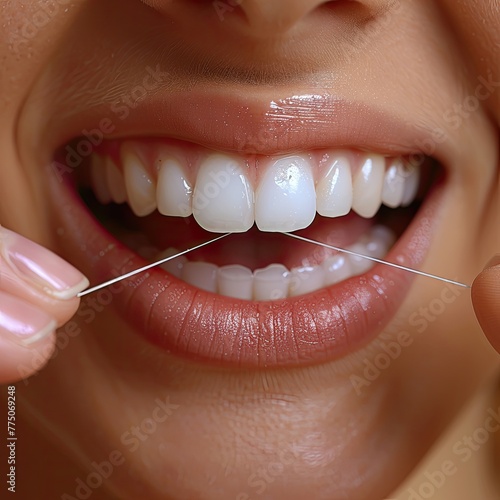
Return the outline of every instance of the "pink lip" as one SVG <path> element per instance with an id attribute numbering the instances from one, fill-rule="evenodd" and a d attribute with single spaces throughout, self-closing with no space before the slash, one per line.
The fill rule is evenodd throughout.
<path id="1" fill-rule="evenodd" d="M 264 367 L 318 363 L 338 358 L 363 346 L 377 335 L 395 314 L 412 284 L 415 275 L 378 264 L 369 273 L 307 295 L 274 302 L 251 302 L 224 297 L 199 290 L 157 268 L 124 282 L 123 290 L 115 292 L 112 307 L 146 339 L 169 352 L 195 360 L 227 366 Z M 220 150 L 244 150 L 266 154 L 323 147 L 345 146 L 400 155 L 417 151 L 416 142 L 426 138 L 424 133 L 363 105 L 344 102 L 330 95 L 300 96 L 270 102 L 263 99 L 246 99 L 240 94 L 193 91 L 159 97 L 154 101 L 144 101 L 122 121 L 107 108 L 89 110 L 62 123 L 56 120 L 46 129 L 52 131 L 45 144 L 56 148 L 100 123 L 105 116 L 115 128 L 107 137 L 160 136 L 182 139 Z M 54 227 L 62 227 L 66 236 L 61 242 L 65 257 L 82 270 L 94 285 L 143 266 L 145 261 L 113 238 L 95 219 L 71 187 L 71 174 L 67 175 L 64 183 L 58 182 L 52 170 L 50 180 Z M 391 261 L 418 268 L 426 255 L 434 229 L 430 221 L 436 220 L 442 188 L 436 188 L 427 198 L 409 227 L 387 257 Z M 446 144 L 441 144 L 436 156 L 446 162 Z"/>
<path id="2" fill-rule="evenodd" d="M 96 130 L 103 132 L 106 138 L 163 136 L 187 141 L 218 150 L 272 155 L 289 152 L 323 148 L 349 147 L 392 155 L 408 155 L 419 151 L 432 132 L 411 125 L 384 112 L 361 103 L 349 102 L 330 93 L 286 96 L 269 101 L 268 90 L 260 95 L 252 89 L 252 97 L 247 97 L 240 90 L 195 90 L 162 94 L 140 101 L 134 109 L 123 104 L 103 105 L 84 110 L 63 120 L 56 116 L 49 118 L 46 129 L 47 136 L 41 136 L 44 151 L 53 151 L 70 140 Z M 443 163 L 452 153 L 446 142 L 439 142 L 434 156 Z"/>

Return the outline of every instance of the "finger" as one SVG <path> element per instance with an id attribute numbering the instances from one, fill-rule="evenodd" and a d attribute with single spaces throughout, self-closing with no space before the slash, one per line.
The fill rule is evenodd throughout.
<path id="1" fill-rule="evenodd" d="M 75 312 L 79 304 L 76 294 L 88 286 L 88 281 L 83 274 L 54 253 L 39 245 L 5 228 L 0 227 L 0 289 L 24 300 L 45 311 L 57 321 L 58 325 L 65 323 Z"/>
<path id="2" fill-rule="evenodd" d="M 54 332 L 57 325 L 56 320 L 44 311 L 23 300 L 0 291 L 0 384 L 11 383 L 30 376 L 45 365 L 53 352 L 55 340 Z"/>
<path id="3" fill-rule="evenodd" d="M 474 309 L 478 320 L 488 339 L 496 350 L 500 353 L 500 255 L 497 255 L 490 261 L 486 267 L 477 277 L 474 281 L 471 292 Z"/>

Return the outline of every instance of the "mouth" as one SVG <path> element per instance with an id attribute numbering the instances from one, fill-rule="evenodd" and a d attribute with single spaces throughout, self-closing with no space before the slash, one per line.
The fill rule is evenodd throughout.
<path id="1" fill-rule="evenodd" d="M 64 234 L 63 251 L 96 284 L 213 238 L 218 233 L 233 233 L 229 237 L 102 291 L 102 303 L 109 303 L 142 336 L 167 352 L 196 361 L 224 366 L 267 367 L 313 364 L 337 359 L 362 347 L 379 334 L 395 314 L 411 287 L 413 274 L 292 239 L 280 233 L 290 232 L 366 255 L 412 267 L 420 267 L 429 248 L 444 175 L 438 162 L 407 150 L 398 153 L 353 146 L 302 149 L 272 154 L 232 152 L 177 138 L 161 136 L 107 138 L 91 148 L 74 175 L 64 176 L 50 168 L 53 199 L 63 200 L 64 211 L 54 205 L 54 213 Z M 53 165 L 71 165 L 81 154 L 83 141 L 92 142 L 91 136 L 73 138 L 58 149 Z"/>

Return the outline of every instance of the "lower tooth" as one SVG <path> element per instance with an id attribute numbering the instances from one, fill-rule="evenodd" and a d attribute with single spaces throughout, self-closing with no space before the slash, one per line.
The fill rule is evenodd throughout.
<path id="1" fill-rule="evenodd" d="M 370 240 L 379 242 L 384 245 L 387 251 L 392 247 L 396 239 L 396 237 L 393 231 L 385 226 L 381 225 L 376 225 L 371 229 L 370 234 Z M 383 257 L 386 255 L 384 254 L 381 256 Z"/>
<path id="2" fill-rule="evenodd" d="M 192 285 L 203 290 L 238 299 L 268 301 L 306 294 L 327 286 L 333 285 L 357 275 L 367 272 L 375 264 L 370 260 L 360 256 L 338 253 L 326 258 L 321 265 L 313 266 L 305 266 L 289 271 L 283 264 L 273 264 L 253 272 L 248 268 L 240 265 L 230 265 L 221 267 L 205 262 L 189 262 L 185 256 L 178 257 L 161 265 L 164 270 Z M 350 251 L 376 258 L 384 258 L 388 250 L 394 242 L 395 236 L 392 231 L 384 226 L 377 225 L 373 227 L 368 235 L 364 235 L 354 244 L 348 247 Z M 169 248 L 156 256 L 156 261 L 179 253 L 175 248 Z"/>
<path id="3" fill-rule="evenodd" d="M 306 267 L 298 268 L 291 270 L 290 277 L 289 295 L 294 296 L 301 295 L 315 291 L 323 287 L 324 283 L 323 270 L 321 266 L 310 266 Z"/>
<path id="4" fill-rule="evenodd" d="M 363 274 L 372 268 L 374 264 L 371 260 L 353 255 L 349 255 L 349 259 L 351 264 L 352 274 L 355 275 Z M 351 251 L 358 253 L 362 255 L 367 255 L 367 249 L 366 244 L 360 243 L 356 243 L 347 248 Z"/>
<path id="5" fill-rule="evenodd" d="M 286 267 L 280 264 L 272 264 L 262 269 L 257 269 L 254 273 L 254 300 L 274 300 L 286 298 L 288 295 L 288 280 L 289 272 Z"/>
<path id="6" fill-rule="evenodd" d="M 155 247 L 151 245 L 146 244 L 137 248 L 136 253 L 142 257 L 146 260 L 153 261 L 155 260 L 158 254 L 158 249 Z"/>
<path id="7" fill-rule="evenodd" d="M 338 254 L 327 258 L 323 263 L 322 266 L 324 274 L 325 286 L 329 286 L 340 282 L 351 277 L 353 275 L 351 263 L 349 257 L 346 255 Z"/>
<path id="8" fill-rule="evenodd" d="M 230 265 L 219 268 L 218 273 L 218 293 L 225 296 L 247 300 L 251 300 L 253 295 L 253 275 L 250 269 L 239 265 Z"/>
<path id="9" fill-rule="evenodd" d="M 160 265 L 160 267 L 174 276 L 181 279 L 182 271 L 184 266 L 189 260 L 184 256 L 180 256 L 165 263 Z M 169 248 L 157 255 L 155 260 L 159 260 L 178 254 L 179 252 L 176 248 Z"/>
<path id="10" fill-rule="evenodd" d="M 216 293 L 217 289 L 217 273 L 218 267 L 213 264 L 202 262 L 191 262 L 187 261 L 184 265 L 182 270 L 181 279 L 187 283 L 206 291 Z"/>

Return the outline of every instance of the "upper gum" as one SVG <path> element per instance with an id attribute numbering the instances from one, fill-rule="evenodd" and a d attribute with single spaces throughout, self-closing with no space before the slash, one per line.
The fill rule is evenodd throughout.
<path id="1" fill-rule="evenodd" d="M 128 140 L 124 141 L 110 141 L 109 146 L 103 145 L 99 150 L 99 154 L 103 156 L 110 156 L 123 174 L 122 156 L 126 153 L 131 153 L 138 157 L 152 178 L 156 181 L 159 169 L 159 159 L 169 156 L 176 158 L 184 170 L 187 178 L 194 186 L 199 168 L 203 160 L 211 155 L 220 155 L 233 158 L 247 166 L 244 172 L 252 186 L 256 188 L 260 180 L 271 164 L 279 159 L 296 156 L 307 156 L 310 160 L 312 173 L 316 183 L 323 178 L 330 164 L 328 160 L 329 156 L 336 155 L 347 157 L 349 161 L 353 178 L 361 168 L 364 158 L 378 154 L 363 152 L 352 149 L 321 149 L 304 152 L 290 152 L 285 154 L 269 156 L 259 155 L 240 154 L 232 152 L 215 151 L 204 147 L 189 143 L 175 141 Z M 387 157 L 387 162 L 397 157 Z"/>

